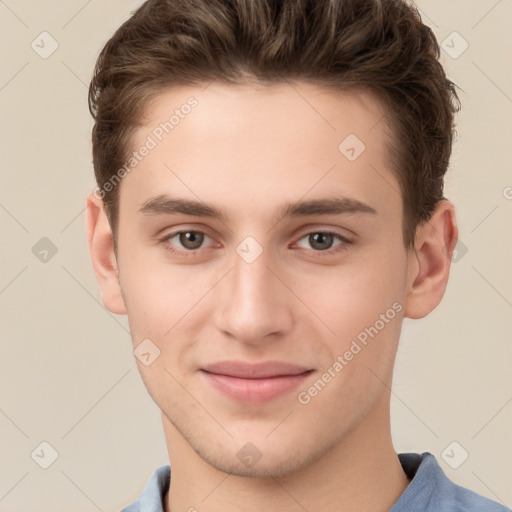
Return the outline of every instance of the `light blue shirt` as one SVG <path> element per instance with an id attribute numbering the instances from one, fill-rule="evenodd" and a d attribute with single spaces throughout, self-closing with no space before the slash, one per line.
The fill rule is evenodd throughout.
<path id="1" fill-rule="evenodd" d="M 432 454 L 426 452 L 420 455 L 412 453 L 399 454 L 398 456 L 404 470 L 411 482 L 389 512 L 512 512 L 509 508 L 454 483 L 447 477 Z M 164 465 L 155 470 L 138 500 L 124 509 L 120 512 L 164 512 L 164 498 L 170 484 L 170 465 Z"/>

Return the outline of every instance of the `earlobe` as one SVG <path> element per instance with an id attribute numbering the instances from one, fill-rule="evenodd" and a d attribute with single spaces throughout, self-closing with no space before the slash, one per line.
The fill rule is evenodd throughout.
<path id="1" fill-rule="evenodd" d="M 86 212 L 86 223 L 88 244 L 91 258 L 96 277 L 100 286 L 102 302 L 107 309 L 113 313 L 118 314 L 126 314 L 126 309 L 121 290 L 118 273 L 118 266 L 114 250 L 113 237 L 106 213 L 104 202 L 92 193 L 87 197 Z"/>
<path id="2" fill-rule="evenodd" d="M 408 284 L 404 315 L 410 318 L 423 318 L 436 308 L 441 301 L 446 289 L 451 263 L 451 258 L 457 241 L 458 231 L 455 216 L 455 207 L 449 200 L 440 200 L 428 222 L 418 227 L 417 231 L 414 251 L 410 251 L 409 259 Z"/>

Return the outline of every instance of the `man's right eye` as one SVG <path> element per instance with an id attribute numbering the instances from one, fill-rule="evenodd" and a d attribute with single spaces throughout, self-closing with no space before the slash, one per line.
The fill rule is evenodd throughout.
<path id="1" fill-rule="evenodd" d="M 180 230 L 166 236 L 162 241 L 166 249 L 176 254 L 184 255 L 194 252 L 198 249 L 202 248 L 203 243 L 208 239 L 211 240 L 209 236 L 200 231 L 192 230 Z"/>

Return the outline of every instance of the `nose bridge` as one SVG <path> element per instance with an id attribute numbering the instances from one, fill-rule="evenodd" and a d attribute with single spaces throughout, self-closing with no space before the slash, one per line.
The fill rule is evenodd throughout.
<path id="1" fill-rule="evenodd" d="M 234 256 L 232 269 L 222 284 L 223 288 L 222 298 L 217 307 L 217 327 L 240 341 L 247 343 L 257 343 L 270 334 L 282 334 L 290 328 L 291 322 L 290 300 L 287 300 L 284 286 L 271 270 L 272 266 L 272 258 L 270 252 L 255 244 L 254 240 L 247 240 L 239 245 Z"/>
<path id="2" fill-rule="evenodd" d="M 268 298 L 268 293 L 273 286 L 272 280 L 273 276 L 269 269 L 269 258 L 266 251 L 253 260 L 249 260 L 238 254 L 234 262 L 234 266 L 232 274 L 233 286 L 233 291 L 238 297 L 241 303 L 252 308 L 256 307 L 262 311 L 269 303 Z"/>

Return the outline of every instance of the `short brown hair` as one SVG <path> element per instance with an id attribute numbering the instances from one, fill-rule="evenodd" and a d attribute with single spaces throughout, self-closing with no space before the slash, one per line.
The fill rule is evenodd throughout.
<path id="1" fill-rule="evenodd" d="M 414 247 L 416 227 L 429 219 L 438 201 L 443 199 L 444 176 L 448 168 L 454 131 L 454 114 L 460 106 L 453 82 L 448 80 L 439 61 L 440 49 L 432 30 L 423 24 L 416 8 L 401 0 L 148 0 L 118 29 L 100 53 L 89 91 L 89 108 L 95 120 L 92 137 L 93 161 L 97 183 L 100 190 L 124 164 L 129 153 L 131 135 L 149 98 L 165 89 L 178 85 L 196 85 L 214 80 L 235 84 L 247 83 L 248 79 L 267 84 L 292 80 L 302 80 L 339 90 L 352 89 L 368 90 L 376 94 L 387 106 L 386 122 L 394 136 L 389 148 L 395 174 L 400 185 L 403 205 L 403 237 L 406 248 Z M 114 235 L 118 218 L 118 187 L 109 187 L 109 191 L 102 194 Z"/>

